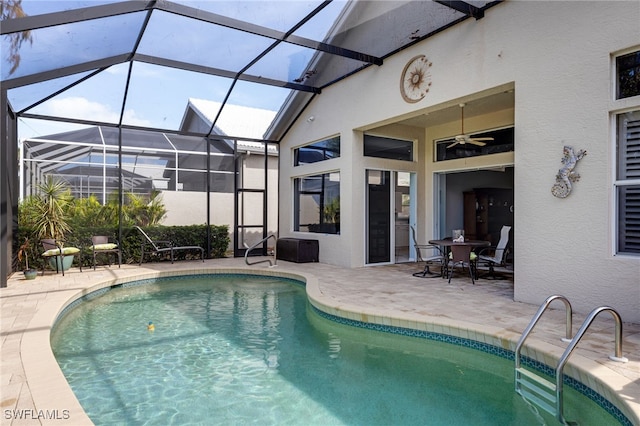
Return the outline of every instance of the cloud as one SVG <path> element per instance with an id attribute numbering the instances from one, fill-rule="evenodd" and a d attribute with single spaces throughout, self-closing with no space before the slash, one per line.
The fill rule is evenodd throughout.
<path id="1" fill-rule="evenodd" d="M 68 123 L 34 119 L 20 118 L 18 121 L 18 135 L 20 140 L 32 138 L 42 137 L 50 135 L 79 129 L 88 127 L 86 126 Z"/>
<path id="2" fill-rule="evenodd" d="M 60 99 L 54 99 L 44 103 L 38 113 L 44 115 L 48 115 L 58 117 L 72 118 L 115 123 L 119 122 L 119 111 L 115 111 L 108 105 L 94 102 L 82 97 L 68 97 Z M 137 116 L 135 110 L 131 109 L 125 110 L 123 122 L 127 124 L 148 127 L 152 125 L 150 121 Z"/>

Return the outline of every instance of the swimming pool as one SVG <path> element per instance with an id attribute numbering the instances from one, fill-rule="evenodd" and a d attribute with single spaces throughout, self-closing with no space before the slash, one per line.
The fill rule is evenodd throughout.
<path id="1" fill-rule="evenodd" d="M 302 285 L 286 279 L 232 275 L 206 275 L 141 282 L 91 295 L 64 312 L 52 333 L 52 346 L 61 368 L 88 415 L 97 424 L 186 424 L 191 423 L 246 424 L 477 424 L 555 424 L 545 412 L 541 417 L 513 392 L 513 362 L 458 345 L 378 332 L 339 324 L 309 307 Z M 566 395 L 565 418 L 587 425 L 619 424 L 613 417 L 591 401 L 570 388 Z M 151 320 L 156 330 L 146 329 Z"/>

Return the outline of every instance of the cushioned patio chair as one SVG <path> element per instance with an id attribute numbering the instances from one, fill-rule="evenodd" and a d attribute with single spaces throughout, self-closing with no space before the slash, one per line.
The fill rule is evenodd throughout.
<path id="1" fill-rule="evenodd" d="M 487 274 L 482 276 L 481 278 L 492 279 L 503 279 L 504 277 L 496 274 L 495 270 L 495 266 L 506 266 L 506 259 L 508 252 L 507 246 L 509 241 L 509 235 L 511 228 L 510 226 L 502 226 L 500 239 L 497 246 L 484 248 L 478 252 L 478 265 L 488 266 L 489 270 Z"/>
<path id="2" fill-rule="evenodd" d="M 411 234 L 413 240 L 416 253 L 417 261 L 424 263 L 424 268 L 422 272 L 413 273 L 413 276 L 425 278 L 444 277 L 445 263 L 445 257 L 440 247 L 428 244 L 417 244 L 416 233 L 414 226 L 410 226 Z M 431 266 L 440 266 L 440 272 L 438 273 L 432 272 L 430 269 Z"/>
<path id="3" fill-rule="evenodd" d="M 146 252 L 150 253 L 159 254 L 169 252 L 170 254 L 171 263 L 174 263 L 174 251 L 179 250 L 200 250 L 201 259 L 204 263 L 204 249 L 199 246 L 174 246 L 171 241 L 153 240 L 138 226 L 134 226 L 140 233 L 142 237 L 141 255 L 140 260 L 140 265 L 142 264 L 147 246 L 151 248 Z"/>
<path id="4" fill-rule="evenodd" d="M 67 247 L 64 246 L 64 241 L 53 239 L 42 239 L 41 242 L 44 252 L 41 254 L 45 261 L 43 262 L 42 275 L 44 275 L 46 265 L 53 259 L 52 263 L 55 264 L 56 274 L 61 271 L 64 277 L 64 257 L 74 256 L 77 254 L 81 257 L 81 253 L 80 249 L 71 246 Z M 82 272 L 82 259 L 79 260 L 80 269 Z M 57 255 L 60 259 L 54 259 Z"/>
<path id="5" fill-rule="evenodd" d="M 114 254 L 117 258 L 118 262 L 118 266 L 121 267 L 121 252 L 119 242 L 115 239 L 111 237 L 107 236 L 92 236 L 91 239 L 92 243 L 91 247 L 93 258 L 93 269 L 96 270 L 96 257 L 101 254 L 106 254 L 109 266 L 111 266 L 111 259 L 110 254 Z"/>
<path id="6" fill-rule="evenodd" d="M 450 246 L 449 260 L 448 265 L 448 281 L 450 284 L 456 264 L 460 266 L 468 269 L 473 284 L 475 284 L 475 266 L 477 255 L 472 250 L 472 245 L 458 244 L 460 245 L 455 244 Z"/>

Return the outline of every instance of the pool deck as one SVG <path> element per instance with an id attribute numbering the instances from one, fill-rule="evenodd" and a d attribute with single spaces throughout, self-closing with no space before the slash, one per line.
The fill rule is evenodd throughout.
<path id="1" fill-rule="evenodd" d="M 415 263 L 351 269 L 318 263 L 297 264 L 278 260 L 277 268 L 268 268 L 266 263 L 247 267 L 242 259 L 216 259 L 203 262 L 195 261 L 165 262 L 117 267 L 100 267 L 96 270 L 72 268 L 63 276 L 50 271 L 32 281 L 24 280 L 21 273 L 12 275 L 6 288 L 0 289 L 1 315 L 1 424 L 27 425 L 46 424 L 90 424 L 66 382 L 53 357 L 49 344 L 50 329 L 58 313 L 73 299 L 110 283 L 149 278 L 174 273 L 206 273 L 220 268 L 240 272 L 254 271 L 262 273 L 294 274 L 307 278 L 307 289 L 313 304 L 332 314 L 355 320 L 450 334 L 513 349 L 519 337 L 539 307 L 513 301 L 513 282 L 509 280 L 478 280 L 474 286 L 466 276 L 455 277 L 450 284 L 439 278 L 426 279 L 411 276 L 421 268 Z M 610 315 L 600 315 L 593 323 L 569 360 L 565 373 L 579 380 L 609 399 L 635 424 L 640 425 L 640 324 L 623 323 L 623 355 L 629 359 L 629 363 L 618 363 L 607 359 L 614 351 L 614 323 Z M 555 364 L 567 345 L 560 340 L 564 332 L 565 311 L 562 303 L 554 302 L 541 320 L 528 340 L 523 354 L 551 365 Z M 575 332 L 584 320 L 585 314 L 574 313 L 573 328 Z"/>

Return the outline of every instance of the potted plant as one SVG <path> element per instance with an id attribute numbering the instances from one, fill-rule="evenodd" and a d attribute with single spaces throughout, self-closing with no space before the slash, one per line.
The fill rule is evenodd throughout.
<path id="1" fill-rule="evenodd" d="M 24 242 L 20 247 L 17 254 L 18 260 L 21 263 L 24 257 L 25 264 L 25 268 L 23 271 L 26 280 L 32 280 L 36 278 L 37 274 L 37 270 L 29 267 L 28 261 L 30 248 L 30 241 L 27 237 Z"/>
<path id="2" fill-rule="evenodd" d="M 68 186 L 64 181 L 58 180 L 48 176 L 42 183 L 38 185 L 38 194 L 35 198 L 31 214 L 35 215 L 33 220 L 37 235 L 42 240 L 54 240 L 50 247 L 46 247 L 52 251 L 51 255 L 44 254 L 49 259 L 49 263 L 52 268 L 58 270 L 66 270 L 71 266 L 75 253 L 79 252 L 79 249 L 72 247 L 62 247 L 62 252 L 65 256 L 55 255 L 56 251 L 59 255 L 61 249 L 56 246 L 62 246 L 66 232 L 70 231 L 70 227 L 65 218 L 67 210 L 73 198 Z"/>

